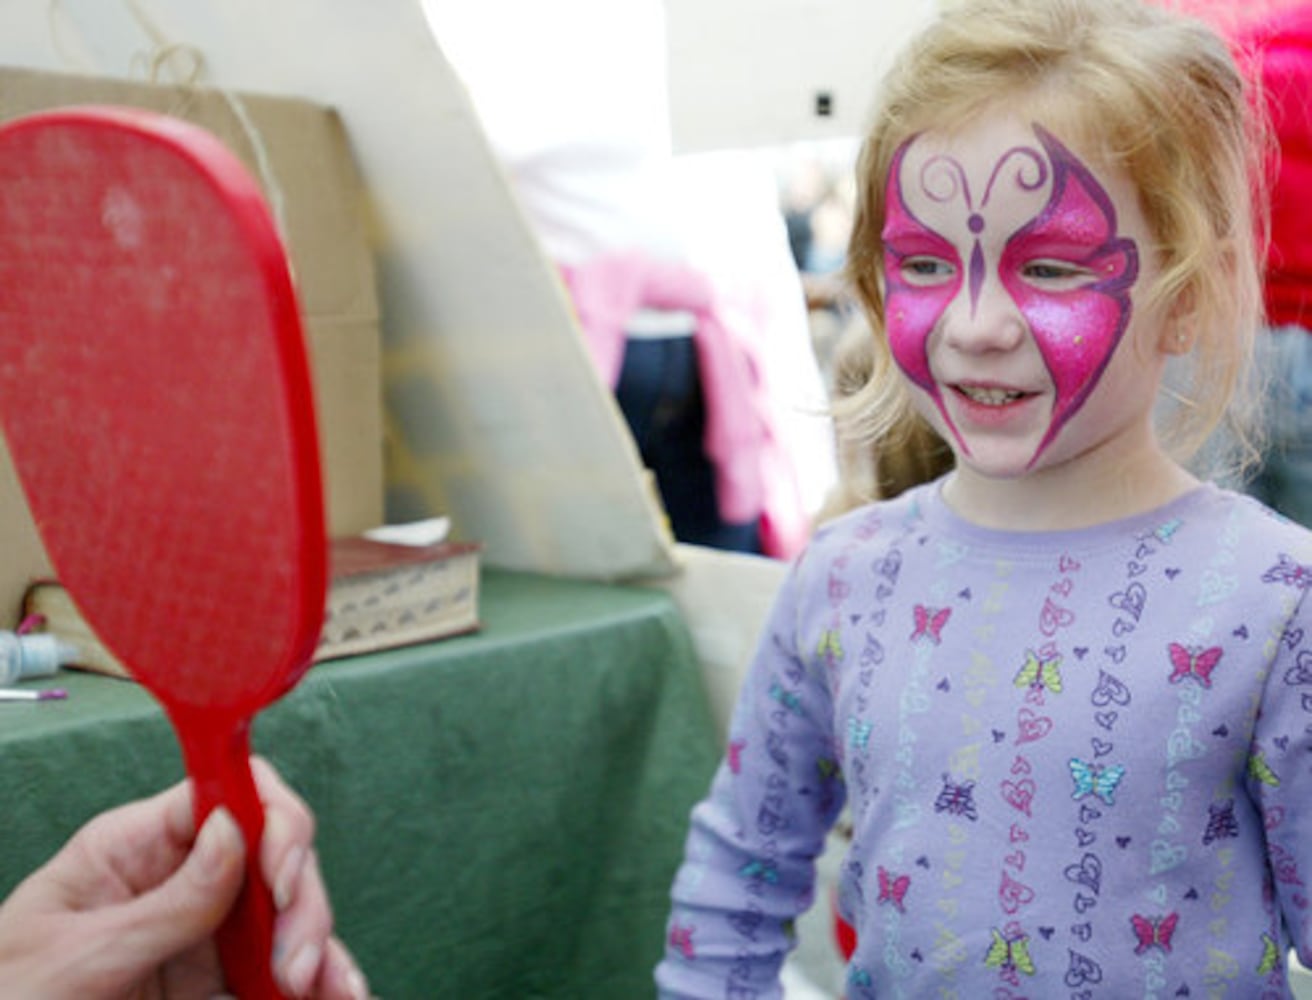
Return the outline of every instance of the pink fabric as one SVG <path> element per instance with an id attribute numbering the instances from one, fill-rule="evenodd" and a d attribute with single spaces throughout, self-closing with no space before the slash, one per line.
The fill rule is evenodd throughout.
<path id="1" fill-rule="evenodd" d="M 1241 58 L 1255 59 L 1280 152 L 1271 180 L 1271 237 L 1266 288 L 1266 303 L 1269 322 L 1277 326 L 1296 323 L 1312 328 L 1312 212 L 1308 203 L 1312 195 L 1312 2 L 1283 11 L 1239 33 L 1235 43 Z"/>
<path id="2" fill-rule="evenodd" d="M 1241 5 L 1231 0 L 1185 0 L 1183 8 L 1205 19 L 1229 38 L 1238 63 L 1251 76 L 1259 80 L 1280 154 L 1270 165 L 1271 238 L 1268 250 L 1265 295 L 1268 324 L 1278 326 L 1296 323 L 1312 329 L 1312 212 L 1307 209 L 1312 190 L 1312 4 L 1306 0 L 1249 0 Z"/>
<path id="3" fill-rule="evenodd" d="M 696 317 L 695 342 L 706 411 L 704 450 L 715 471 L 718 508 L 724 521 L 739 524 L 762 518 L 762 543 L 766 554 L 786 559 L 799 552 L 809 530 L 796 485 L 775 435 L 758 352 L 750 338 L 737 335 L 725 318 L 726 310 L 707 276 L 685 265 L 633 252 L 604 254 L 578 265 L 562 265 L 560 269 L 597 368 L 612 390 L 616 387 L 623 359 L 626 327 L 631 317 L 641 309 L 690 312 Z"/>

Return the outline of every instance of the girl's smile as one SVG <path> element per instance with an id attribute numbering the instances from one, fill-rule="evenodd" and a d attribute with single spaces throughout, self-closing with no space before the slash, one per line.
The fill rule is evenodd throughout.
<path id="1" fill-rule="evenodd" d="M 955 407 L 961 411 L 967 423 L 995 426 L 1001 426 L 1004 422 L 1018 419 L 1036 407 L 1031 405 L 1041 398 L 1041 394 L 994 385 L 983 385 L 960 383 L 948 386 L 956 396 Z"/>

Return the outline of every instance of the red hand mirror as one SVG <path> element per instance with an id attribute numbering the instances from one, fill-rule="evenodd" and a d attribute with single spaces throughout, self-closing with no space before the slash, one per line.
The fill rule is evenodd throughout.
<path id="1" fill-rule="evenodd" d="M 219 935 L 228 989 L 244 999 L 280 996 L 269 972 L 274 910 L 257 865 L 263 812 L 248 765 L 250 721 L 260 709 L 290 689 L 308 667 L 322 620 L 326 574 L 324 514 L 312 393 L 298 311 L 285 253 L 260 191 L 240 162 L 209 133 L 162 115 L 127 109 L 84 107 L 31 115 L 0 126 L 0 415 L 18 474 L 54 568 L 96 630 L 163 705 L 176 730 L 197 794 L 198 823 L 219 803 L 233 811 L 248 844 L 248 875 L 239 904 Z"/>

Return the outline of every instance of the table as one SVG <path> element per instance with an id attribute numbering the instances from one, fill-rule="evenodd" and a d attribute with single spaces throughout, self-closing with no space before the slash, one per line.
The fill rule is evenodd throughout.
<path id="1" fill-rule="evenodd" d="M 652 995 L 651 971 L 662 950 L 669 886 L 681 854 L 689 809 L 706 790 L 719 750 L 690 636 L 668 593 L 485 569 L 480 634 L 316 665 L 296 689 L 256 719 L 253 741 L 310 803 L 320 820 L 319 851 L 342 934 L 382 998 L 491 997 L 630 998 Z M 0 862 L 0 894 L 6 893 L 93 813 L 163 787 L 183 773 L 174 737 L 155 701 L 133 682 L 67 671 L 54 682 L 70 690 L 68 702 L 0 704 L 0 801 L 5 849 Z"/>

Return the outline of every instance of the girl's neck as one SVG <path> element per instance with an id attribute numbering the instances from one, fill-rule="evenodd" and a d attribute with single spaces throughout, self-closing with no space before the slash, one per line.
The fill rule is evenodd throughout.
<path id="1" fill-rule="evenodd" d="M 961 517 L 980 526 L 1001 530 L 1036 531 L 1072 530 L 1107 523 L 1145 512 L 1170 502 L 1198 485 L 1198 480 L 1180 466 L 1155 443 L 1127 454 L 1084 454 L 1077 459 L 1016 478 L 989 478 L 962 464 L 947 477 L 942 494 L 946 502 Z"/>

